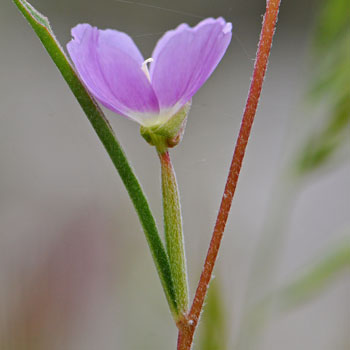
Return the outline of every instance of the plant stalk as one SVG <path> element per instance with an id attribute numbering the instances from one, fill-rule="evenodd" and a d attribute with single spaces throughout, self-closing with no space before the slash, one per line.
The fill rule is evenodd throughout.
<path id="1" fill-rule="evenodd" d="M 192 305 L 189 314 L 184 318 L 182 323 L 179 323 L 178 350 L 190 350 L 192 345 L 194 333 L 196 329 L 203 306 L 220 246 L 237 184 L 241 168 L 258 104 L 266 71 L 276 25 L 281 0 L 268 0 L 261 31 L 252 79 L 245 108 L 239 133 L 236 144 L 219 211 L 208 251 Z"/>
<path id="2" fill-rule="evenodd" d="M 189 300 L 188 295 L 188 287 L 186 261 L 185 253 L 181 211 L 178 187 L 175 172 L 171 162 L 168 150 L 162 151 L 158 149 L 158 153 L 161 164 L 162 194 L 163 198 L 163 205 L 164 227 L 166 246 L 169 259 L 171 272 L 173 279 L 178 310 L 178 313 L 180 318 L 187 313 Z"/>

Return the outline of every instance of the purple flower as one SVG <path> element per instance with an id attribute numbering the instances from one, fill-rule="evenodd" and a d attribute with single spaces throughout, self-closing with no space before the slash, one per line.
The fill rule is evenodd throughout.
<path id="1" fill-rule="evenodd" d="M 89 90 L 104 106 L 113 111 L 129 118 L 144 126 L 149 126 L 163 124 L 179 111 L 192 97 L 210 76 L 223 56 L 230 42 L 232 34 L 232 25 L 221 18 L 216 19 L 207 18 L 191 29 L 187 24 L 181 24 L 174 30 L 168 31 L 158 42 L 152 54 L 152 59 L 145 60 L 133 41 L 127 34 L 114 30 L 100 30 L 87 24 L 79 24 L 71 30 L 73 38 L 67 45 L 68 51 L 79 75 Z M 147 65 L 150 61 L 150 67 L 149 72 Z"/>

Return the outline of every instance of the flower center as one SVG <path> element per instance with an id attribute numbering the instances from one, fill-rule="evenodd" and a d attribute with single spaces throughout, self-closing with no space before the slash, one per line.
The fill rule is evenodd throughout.
<path id="1" fill-rule="evenodd" d="M 148 64 L 154 61 L 153 58 L 150 58 L 146 59 L 143 63 L 141 67 L 142 71 L 144 72 L 146 76 L 149 81 L 150 82 L 151 82 L 148 66 Z"/>

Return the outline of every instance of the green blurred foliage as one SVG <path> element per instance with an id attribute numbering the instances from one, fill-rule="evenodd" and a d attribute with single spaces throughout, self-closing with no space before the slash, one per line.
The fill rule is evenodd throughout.
<path id="1" fill-rule="evenodd" d="M 297 168 L 300 174 L 305 174 L 315 170 L 326 163 L 336 152 L 345 143 L 349 140 L 350 130 L 350 13 L 348 0 L 325 0 L 318 16 L 313 41 L 313 55 L 314 77 L 308 97 L 314 105 L 326 106 L 327 110 L 325 112 L 326 117 L 322 127 L 314 131 L 302 147 L 297 159 Z"/>
<path id="2" fill-rule="evenodd" d="M 244 323 L 235 349 L 249 350 L 257 348 L 262 335 L 267 324 L 271 317 L 280 317 L 290 311 L 295 310 L 309 301 L 312 301 L 323 293 L 336 282 L 346 274 L 350 272 L 350 241 L 348 237 L 345 240 L 325 251 L 317 261 L 305 267 L 304 272 L 298 275 L 289 282 L 264 297 L 258 301 L 251 307 L 245 315 Z"/>
<path id="3" fill-rule="evenodd" d="M 324 253 L 317 263 L 310 267 L 301 275 L 293 281 L 276 292 L 272 297 L 275 303 L 279 304 L 279 308 L 282 310 L 288 310 L 296 307 L 304 303 L 323 292 L 341 272 L 350 271 L 350 241 L 347 237 L 346 240 L 342 242 L 335 248 L 333 247 L 328 251 Z"/>
<path id="4" fill-rule="evenodd" d="M 267 221 L 257 250 L 248 284 L 247 299 L 240 321 L 240 328 L 234 346 L 234 350 L 251 350 L 259 348 L 265 329 L 273 317 L 280 316 L 284 313 L 296 309 L 307 302 L 312 301 L 332 286 L 350 270 L 350 242 L 348 238 L 336 247 L 332 247 L 323 253 L 317 261 L 310 259 L 310 265 L 287 284 L 270 292 L 260 292 L 265 287 L 269 287 L 273 282 L 286 238 L 287 231 L 286 226 L 296 197 L 302 187 L 302 177 L 321 170 L 323 166 L 332 162 L 344 147 L 350 147 L 350 0 L 322 0 L 319 4 L 319 10 L 316 16 L 311 48 L 312 59 L 310 67 L 312 76 L 306 98 L 312 107 L 320 111 L 314 126 L 297 150 L 297 155 L 287 162 L 287 172 L 297 176 L 281 178 L 280 186 L 276 191 L 277 196 L 271 207 L 271 214 Z M 305 120 L 304 124 L 310 127 L 310 121 Z"/>
<path id="5" fill-rule="evenodd" d="M 314 42 L 316 48 L 320 51 L 326 51 L 326 47 L 331 46 L 340 37 L 344 34 L 344 32 L 349 30 L 349 21 L 350 17 L 349 8 L 349 0 L 324 0 L 323 8 L 321 10 L 318 19 L 316 27 L 316 34 Z"/>
<path id="6" fill-rule="evenodd" d="M 221 283 L 216 279 L 211 282 L 203 314 L 202 314 L 199 332 L 200 332 L 197 350 L 223 350 L 227 349 L 227 332 L 225 312 L 221 291 Z"/>

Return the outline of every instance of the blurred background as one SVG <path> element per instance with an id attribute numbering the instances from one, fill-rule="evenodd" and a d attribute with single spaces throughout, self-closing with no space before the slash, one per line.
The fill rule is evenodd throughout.
<path id="1" fill-rule="evenodd" d="M 0 3 L 0 170 L 0 350 L 175 349 L 176 333 L 143 233 L 128 196 L 111 162 L 78 104 L 37 38 L 10 0 Z M 350 198 L 349 130 L 350 92 L 349 17 L 347 0 L 283 1 L 262 96 L 215 273 L 216 278 L 194 349 L 274 350 L 281 349 L 347 350 L 350 346 L 349 216 Z M 184 22 L 194 25 L 204 18 L 222 16 L 233 23 L 234 33 L 230 47 L 214 74 L 194 98 L 183 143 L 171 151 L 180 186 L 191 292 L 195 289 L 212 232 L 247 94 L 265 5 L 264 0 L 177 0 L 140 0 L 136 2 L 116 0 L 31 0 L 32 5 L 49 18 L 58 39 L 64 48 L 70 37 L 70 28 L 85 21 L 101 28 L 113 28 L 130 33 L 146 59 L 164 32 Z M 162 220 L 159 166 L 155 151 L 140 137 L 137 124 L 105 111 L 143 186 L 159 224 Z"/>

